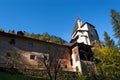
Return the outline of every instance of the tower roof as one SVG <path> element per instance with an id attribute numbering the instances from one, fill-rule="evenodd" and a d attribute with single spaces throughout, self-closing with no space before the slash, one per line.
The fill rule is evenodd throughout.
<path id="1" fill-rule="evenodd" d="M 82 22 L 79 16 L 75 24 L 72 34 L 73 34 L 78 31 L 78 28 L 82 28 L 85 24 L 89 25 L 94 28 L 96 27 L 88 22 L 85 22 L 83 25 Z"/>
<path id="2" fill-rule="evenodd" d="M 77 30 L 82 24 L 82 22 L 79 16 L 78 17 L 78 18 L 76 22 L 75 23 L 75 24 L 72 34 L 77 31 Z"/>

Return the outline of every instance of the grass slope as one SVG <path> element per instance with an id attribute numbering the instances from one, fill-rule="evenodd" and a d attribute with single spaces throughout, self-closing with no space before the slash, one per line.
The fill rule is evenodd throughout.
<path id="1" fill-rule="evenodd" d="M 47 79 L 33 77 L 24 75 L 14 74 L 10 74 L 5 72 L 1 72 L 0 70 L 0 80 L 45 80 Z"/>

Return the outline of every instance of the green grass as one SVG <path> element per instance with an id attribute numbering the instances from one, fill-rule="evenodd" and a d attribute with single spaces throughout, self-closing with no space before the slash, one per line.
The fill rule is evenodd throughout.
<path id="1" fill-rule="evenodd" d="M 1 72 L 0 70 L 0 80 L 47 80 L 49 79 L 39 78 L 38 78 L 30 76 L 17 74 L 10 74 L 5 72 Z"/>

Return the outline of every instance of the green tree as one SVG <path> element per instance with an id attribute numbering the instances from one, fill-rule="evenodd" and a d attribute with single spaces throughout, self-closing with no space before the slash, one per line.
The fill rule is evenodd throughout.
<path id="1" fill-rule="evenodd" d="M 115 31 L 115 36 L 116 38 L 120 38 L 120 13 L 116 12 L 115 10 L 111 10 L 111 15 L 113 27 L 114 33 Z"/>
<path id="2" fill-rule="evenodd" d="M 120 61 L 119 63 L 120 59 L 120 54 L 119 54 L 117 49 L 115 48 L 101 47 L 103 48 L 97 48 L 97 52 L 95 53 L 94 54 L 95 61 L 97 64 L 96 65 L 98 74 L 99 75 L 95 77 L 99 78 L 96 80 L 101 80 L 99 79 L 104 80 L 102 79 L 107 80 L 119 80 L 120 76 L 120 70 L 119 65 L 120 67 Z"/>
<path id="3" fill-rule="evenodd" d="M 120 45 L 119 43 L 120 43 L 120 13 L 112 9 L 111 12 L 111 16 L 113 27 L 115 39 L 116 37 L 119 41 L 118 44 Z"/>
<path id="4" fill-rule="evenodd" d="M 48 42 L 52 39 L 51 38 L 48 32 L 46 32 L 42 34 L 43 38 L 43 40 Z"/>
<path id="5" fill-rule="evenodd" d="M 65 64 L 63 60 L 62 62 L 63 56 L 63 54 L 59 53 L 57 48 L 58 47 L 54 46 L 54 49 L 49 52 L 49 54 L 44 54 L 40 55 L 37 59 L 38 59 L 38 63 L 42 63 L 44 67 L 45 71 L 46 70 L 50 80 L 58 80 L 58 74 L 61 70 L 61 65 L 64 65 Z"/>
<path id="6" fill-rule="evenodd" d="M 104 32 L 104 36 L 105 46 L 109 48 L 113 48 L 115 45 L 115 41 L 114 43 L 113 39 L 111 39 L 107 32 Z"/>
<path id="7" fill-rule="evenodd" d="M 120 76 L 119 78 L 120 74 L 120 67 L 119 69 L 120 63 L 119 64 L 120 57 L 119 59 L 120 55 L 117 46 L 116 48 L 114 44 L 113 46 L 113 41 L 114 40 L 110 39 L 109 35 L 105 32 L 104 34 L 105 38 L 105 45 L 106 47 L 100 45 L 100 43 L 95 43 L 94 46 L 95 50 L 94 48 L 94 61 L 96 64 L 97 71 L 97 75 L 93 76 L 90 76 L 90 78 L 94 78 L 91 80 L 119 80 Z M 89 77 L 88 75 L 87 77 Z"/>
<path id="8" fill-rule="evenodd" d="M 6 53 L 6 58 L 8 59 L 8 63 L 6 64 L 11 64 L 11 67 L 14 68 L 15 68 L 15 64 L 17 63 L 21 56 L 21 55 L 15 52 L 10 52 L 12 51 Z"/>
<path id="9" fill-rule="evenodd" d="M 31 37 L 31 34 L 25 31 L 24 32 L 24 36 L 27 37 Z"/>
<path id="10" fill-rule="evenodd" d="M 13 34 L 15 34 L 15 31 L 13 30 L 9 30 L 8 33 Z"/>
<path id="11" fill-rule="evenodd" d="M 0 27 L 0 32 L 4 32 L 5 31 L 1 28 Z"/>

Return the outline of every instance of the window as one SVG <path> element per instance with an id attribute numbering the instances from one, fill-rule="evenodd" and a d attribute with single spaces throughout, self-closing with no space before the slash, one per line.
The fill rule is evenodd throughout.
<path id="1" fill-rule="evenodd" d="M 67 68 L 67 65 L 65 65 L 65 68 Z"/>
<path id="2" fill-rule="evenodd" d="M 78 73 L 79 69 L 78 66 L 76 66 L 76 70 Z"/>
<path id="3" fill-rule="evenodd" d="M 90 33 L 92 38 L 93 36 L 94 38 L 94 29 L 92 29 Z"/>
<path id="4" fill-rule="evenodd" d="M 15 45 L 15 39 L 10 39 L 10 42 L 9 40 L 10 45 Z"/>
<path id="5" fill-rule="evenodd" d="M 36 58 L 36 56 L 34 55 L 30 55 L 30 59 L 32 60 L 35 60 Z"/>
<path id="6" fill-rule="evenodd" d="M 83 60 L 87 60 L 87 55 L 86 57 L 87 52 L 86 51 L 81 49 L 80 52 L 80 59 Z"/>
<path id="7" fill-rule="evenodd" d="M 44 60 L 47 60 L 47 56 L 44 55 Z"/>
<path id="8" fill-rule="evenodd" d="M 70 59 L 71 66 L 73 66 L 73 61 L 74 60 Z"/>
<path id="9" fill-rule="evenodd" d="M 33 48 L 33 43 L 30 43 L 28 44 L 30 48 Z"/>

